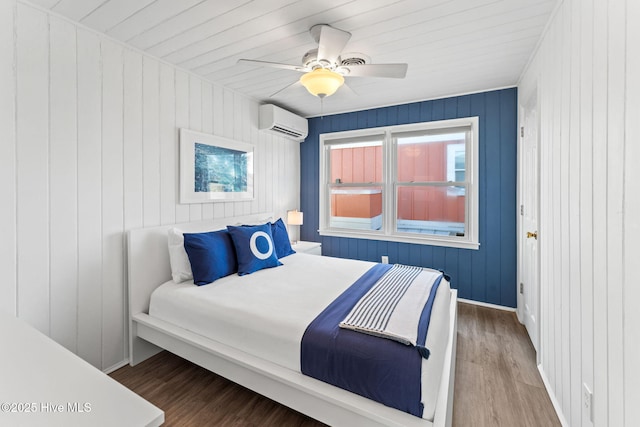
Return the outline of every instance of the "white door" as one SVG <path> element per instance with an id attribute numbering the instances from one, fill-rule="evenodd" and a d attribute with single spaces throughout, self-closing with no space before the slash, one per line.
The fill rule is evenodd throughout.
<path id="1" fill-rule="evenodd" d="M 539 316 L 540 304 L 539 263 L 538 240 L 539 184 L 539 126 L 536 95 L 533 94 L 522 109 L 520 156 L 520 221 L 519 252 L 520 256 L 519 265 L 519 290 L 520 294 L 518 300 L 521 317 L 537 353 L 539 354 Z"/>

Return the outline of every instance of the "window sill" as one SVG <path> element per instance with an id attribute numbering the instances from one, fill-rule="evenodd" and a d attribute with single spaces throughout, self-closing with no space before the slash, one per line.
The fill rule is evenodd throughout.
<path id="1" fill-rule="evenodd" d="M 353 238 L 382 241 L 387 241 L 416 244 L 456 248 L 478 250 L 480 246 L 480 242 L 475 242 L 465 241 L 443 237 L 430 236 L 428 237 L 418 237 L 402 235 L 389 235 L 376 232 L 353 231 L 342 229 L 323 229 L 325 230 L 318 230 L 320 236 Z"/>

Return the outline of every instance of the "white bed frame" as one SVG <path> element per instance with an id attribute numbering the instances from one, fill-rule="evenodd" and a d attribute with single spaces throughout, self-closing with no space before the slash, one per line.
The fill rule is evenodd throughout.
<path id="1" fill-rule="evenodd" d="M 128 232 L 128 291 L 130 316 L 129 329 L 130 364 L 134 366 L 164 349 L 282 404 L 332 426 L 396 426 L 447 427 L 451 425 L 452 415 L 457 335 L 457 291 L 451 289 L 450 326 L 443 373 L 433 422 L 416 417 L 264 360 L 158 319 L 148 316 L 150 296 L 154 289 L 171 278 L 167 241 L 167 230 L 174 226 L 186 232 L 199 232 L 222 228 L 230 224 L 257 222 L 272 216 L 271 212 L 247 216 L 132 230 Z"/>

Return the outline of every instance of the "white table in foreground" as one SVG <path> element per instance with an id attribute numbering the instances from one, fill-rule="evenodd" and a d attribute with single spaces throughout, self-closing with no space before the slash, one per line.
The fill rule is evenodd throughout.
<path id="1" fill-rule="evenodd" d="M 0 353 L 0 426 L 7 426 L 141 426 L 160 426 L 164 421 L 164 412 L 24 322 L 0 310 L 0 339 L 2 346 Z"/>
<path id="2" fill-rule="evenodd" d="M 322 255 L 321 250 L 321 243 L 317 242 L 303 241 L 298 241 L 292 245 L 292 249 L 297 252 L 310 254 L 317 255 Z"/>

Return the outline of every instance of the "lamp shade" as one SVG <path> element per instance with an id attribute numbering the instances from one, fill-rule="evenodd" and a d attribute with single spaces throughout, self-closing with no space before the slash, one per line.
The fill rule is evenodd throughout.
<path id="1" fill-rule="evenodd" d="M 343 85 L 344 81 L 344 77 L 340 74 L 323 68 L 318 68 L 301 76 L 300 83 L 313 95 L 322 98 L 334 94 L 339 87 Z"/>
<path id="2" fill-rule="evenodd" d="M 303 213 L 299 211 L 295 210 L 291 211 L 288 211 L 287 223 L 290 225 L 302 225 L 303 223 Z"/>

